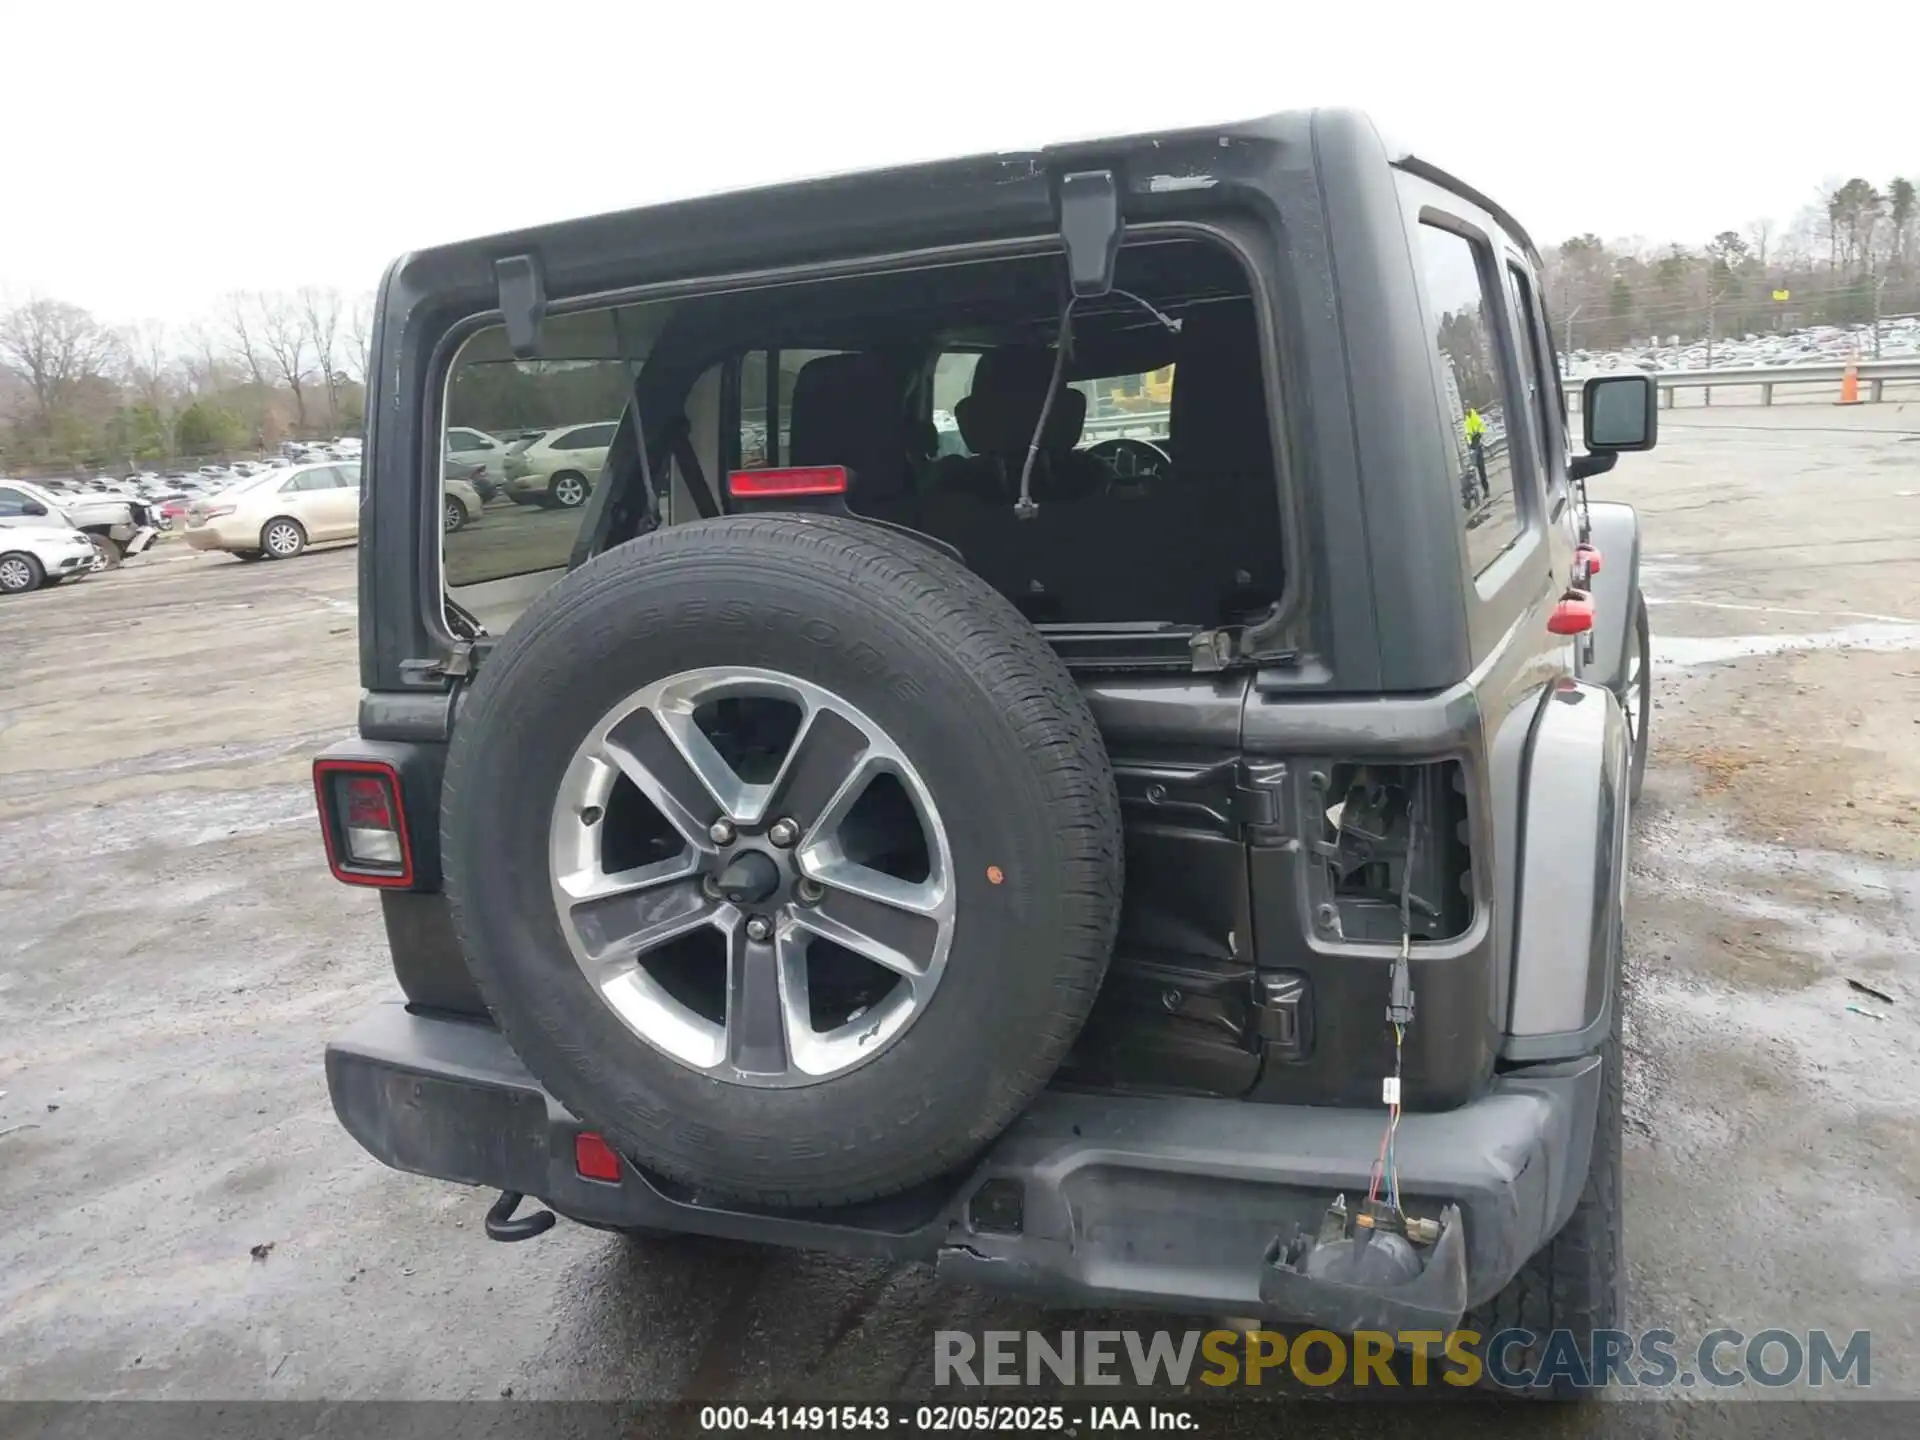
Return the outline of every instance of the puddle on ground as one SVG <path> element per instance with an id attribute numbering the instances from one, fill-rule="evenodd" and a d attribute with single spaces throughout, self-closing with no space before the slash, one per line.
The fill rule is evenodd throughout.
<path id="1" fill-rule="evenodd" d="M 1856 1140 L 1871 1133 L 1910 1134 L 1920 1088 L 1920 1047 L 1910 1043 L 1920 1012 L 1920 870 L 1831 850 L 1767 844 L 1737 837 L 1716 821 L 1655 811 L 1637 821 L 1628 903 L 1630 921 L 1628 1050 L 1636 1058 L 1627 1071 L 1630 1125 L 1655 1149 L 1702 1163 L 1741 1165 L 1764 1153 L 1792 1162 L 1771 1183 L 1792 1182 L 1801 1151 L 1818 1156 L 1834 1126 Z M 1740 955 L 1747 934 L 1754 945 L 1804 961 L 1787 984 L 1772 984 Z M 1884 1001 L 1851 988 L 1852 978 L 1894 997 Z M 1920 1249 L 1908 1250 L 1902 1269 L 1920 1273 Z"/>
<path id="2" fill-rule="evenodd" d="M 1850 625 L 1823 632 L 1813 632 L 1702 637 L 1655 634 L 1652 641 L 1652 657 L 1655 670 L 1681 669 L 1791 651 L 1854 649 L 1874 651 L 1903 651 L 1920 649 L 1920 624 L 1901 622 L 1876 622 Z"/>
<path id="3" fill-rule="evenodd" d="M 1684 942 L 1698 944 L 1717 934 L 1721 944 L 1752 942 L 1804 957 L 1806 974 L 1842 983 L 1847 973 L 1877 984 L 1891 975 L 1891 989 L 1920 1006 L 1920 967 L 1913 958 L 1920 947 L 1920 869 L 1814 848 L 1796 848 L 1736 838 L 1717 825 L 1665 816 L 1637 827 L 1630 885 L 1657 911 L 1674 902 L 1695 917 Z M 1760 986 L 1753 993 L 1779 993 L 1771 986 Z M 1709 917 L 1719 917 L 1733 924 L 1717 927 Z"/>

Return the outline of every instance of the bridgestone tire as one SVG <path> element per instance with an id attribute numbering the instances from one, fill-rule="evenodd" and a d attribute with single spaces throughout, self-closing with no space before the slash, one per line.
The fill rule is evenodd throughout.
<path id="1" fill-rule="evenodd" d="M 731 517 L 673 527 L 616 547 L 549 588 L 482 664 L 451 741 L 442 805 L 444 884 L 472 972 L 507 1040 L 551 1094 L 638 1164 L 711 1194 L 765 1204 L 817 1207 L 893 1194 L 962 1165 L 989 1144 L 1045 1085 L 1084 1022 L 1104 975 L 1117 922 L 1123 878 L 1119 802 L 1106 753 L 1084 698 L 1057 656 L 1006 600 L 961 566 L 906 537 L 854 521 L 790 517 Z M 924 780 L 947 832 L 957 904 L 946 967 L 923 1012 L 875 1058 L 821 1082 L 784 1089 L 734 1085 L 686 1067 L 638 1038 L 593 991 L 567 946 L 551 891 L 548 826 L 566 765 L 596 721 L 652 681 L 713 665 L 779 669 L 845 697 L 887 732 Z"/>
<path id="2" fill-rule="evenodd" d="M 1463 1321 L 1464 1328 L 1477 1331 L 1485 1342 L 1504 1330 L 1525 1329 L 1537 1337 L 1532 1345 L 1513 1344 L 1506 1357 L 1515 1369 L 1538 1370 L 1550 1337 L 1559 1330 L 1571 1333 L 1583 1363 L 1592 1364 L 1594 1332 L 1619 1329 L 1624 1323 L 1627 1258 L 1624 1240 L 1623 1153 L 1623 1066 L 1622 1023 L 1626 997 L 1619 981 L 1621 958 L 1617 952 L 1611 1033 L 1600 1050 L 1602 1076 L 1586 1182 L 1571 1217 L 1559 1233 L 1525 1265 L 1505 1289 Z M 1581 1399 L 1597 1397 L 1599 1390 L 1562 1379 L 1527 1390 L 1501 1392 L 1533 1399 Z"/>

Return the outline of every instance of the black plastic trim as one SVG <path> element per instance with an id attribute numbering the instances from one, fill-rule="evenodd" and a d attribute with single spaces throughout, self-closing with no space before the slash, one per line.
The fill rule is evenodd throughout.
<path id="1" fill-rule="evenodd" d="M 373 1156 L 400 1170 L 537 1197 L 564 1215 L 598 1225 L 700 1233 L 791 1246 L 935 1261 L 945 1275 L 1062 1304 L 1152 1307 L 1287 1320 L 1260 1301 L 1261 1262 L 1275 1237 L 1317 1222 L 1333 1194 L 1363 1192 L 1378 1148 L 1381 1113 L 1375 1108 L 1285 1107 L 1174 1097 L 1122 1097 L 1047 1090 L 969 1172 L 895 1201 L 822 1212 L 751 1211 L 704 1204 L 632 1167 L 617 1185 L 579 1178 L 572 1145 L 583 1126 L 534 1082 L 496 1029 L 482 1023 L 424 1016 L 387 1004 L 366 1015 L 326 1050 L 329 1090 L 340 1122 Z M 1469 1303 L 1495 1295 L 1560 1226 L 1585 1181 L 1600 1080 L 1599 1061 L 1507 1074 L 1484 1099 L 1448 1112 L 1403 1117 L 1395 1144 L 1402 1187 L 1417 1214 L 1458 1203 L 1466 1219 Z M 991 1233 L 970 1225 L 971 1196 L 995 1178 L 1016 1181 L 1024 1192 L 1020 1234 Z"/>
<path id="2" fill-rule="evenodd" d="M 382 893 L 382 917 L 395 976 L 410 1005 L 451 1014 L 486 1017 L 489 1010 L 474 980 L 454 930 L 444 894 L 390 891 Z"/>

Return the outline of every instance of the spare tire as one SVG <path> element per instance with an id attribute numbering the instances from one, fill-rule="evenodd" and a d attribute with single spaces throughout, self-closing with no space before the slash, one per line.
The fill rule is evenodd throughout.
<path id="1" fill-rule="evenodd" d="M 844 518 L 730 517 L 668 528 L 606 552 L 547 590 L 486 659 L 460 712 L 445 774 L 442 841 L 446 891 L 474 976 L 508 1041 L 549 1092 L 639 1164 L 707 1193 L 771 1205 L 824 1206 L 894 1193 L 960 1165 L 1000 1133 L 1046 1083 L 1085 1020 L 1109 959 L 1122 889 L 1120 809 L 1109 763 L 1087 704 L 1059 658 L 1008 602 L 962 566 L 905 536 Z"/>

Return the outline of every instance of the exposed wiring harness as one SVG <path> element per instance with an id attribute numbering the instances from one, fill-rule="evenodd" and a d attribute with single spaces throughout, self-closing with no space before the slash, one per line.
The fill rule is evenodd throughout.
<path id="1" fill-rule="evenodd" d="M 1386 1017 L 1394 1036 L 1393 1074 L 1383 1082 L 1383 1098 L 1389 1112 L 1369 1190 L 1369 1202 L 1377 1202 L 1384 1184 L 1388 1205 L 1393 1212 L 1404 1215 L 1395 1160 L 1395 1141 L 1402 1112 L 1402 1089 L 1405 1034 L 1414 1017 L 1414 998 L 1410 973 L 1412 886 L 1419 820 L 1417 804 L 1409 807 L 1408 836 L 1400 900 L 1401 942 L 1393 967 Z"/>

